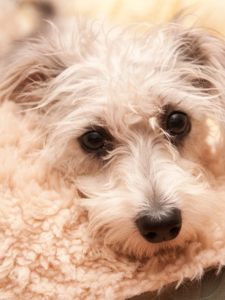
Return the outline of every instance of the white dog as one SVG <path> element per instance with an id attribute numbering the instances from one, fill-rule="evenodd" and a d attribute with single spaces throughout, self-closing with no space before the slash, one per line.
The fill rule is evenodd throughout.
<path id="1" fill-rule="evenodd" d="M 43 150 L 55 167 L 62 169 L 64 175 L 75 183 L 81 196 L 81 204 L 88 210 L 91 236 L 118 251 L 139 257 L 148 256 L 160 249 L 181 246 L 194 239 L 206 242 L 210 239 L 210 225 L 221 218 L 221 204 L 224 200 L 223 181 L 225 170 L 224 139 L 225 75 L 225 44 L 223 40 L 198 29 L 188 29 L 178 24 L 171 24 L 155 28 L 138 26 L 121 30 L 117 28 L 107 29 L 97 23 L 80 21 L 74 26 L 68 25 L 46 32 L 46 36 L 38 38 L 28 43 L 6 59 L 1 68 L 0 86 L 2 99 L 10 99 L 28 107 L 35 108 L 40 115 L 40 123 L 46 131 L 46 143 Z"/>

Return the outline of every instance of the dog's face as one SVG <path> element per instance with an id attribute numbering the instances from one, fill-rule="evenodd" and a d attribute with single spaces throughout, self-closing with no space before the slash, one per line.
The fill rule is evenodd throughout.
<path id="1" fill-rule="evenodd" d="M 221 155 L 224 145 L 222 120 L 223 112 L 223 96 L 225 79 L 223 61 L 223 43 L 217 39 L 194 30 L 180 29 L 178 25 L 173 25 L 146 33 L 139 34 L 135 37 L 125 33 L 119 35 L 116 30 L 106 35 L 94 32 L 90 25 L 86 24 L 71 35 L 71 39 L 64 35 L 61 39 L 57 36 L 31 45 L 21 51 L 4 76 L 1 85 L 3 97 L 20 102 L 27 102 L 38 107 L 44 114 L 42 121 L 48 136 L 45 152 L 57 167 L 61 168 L 69 178 L 74 181 L 82 197 L 80 202 L 88 209 L 91 235 L 119 251 L 141 257 L 150 255 L 163 247 L 174 247 L 192 239 L 203 238 L 209 234 L 209 215 L 215 223 L 219 204 L 222 199 L 218 191 L 221 179 L 224 173 L 224 159 Z"/>

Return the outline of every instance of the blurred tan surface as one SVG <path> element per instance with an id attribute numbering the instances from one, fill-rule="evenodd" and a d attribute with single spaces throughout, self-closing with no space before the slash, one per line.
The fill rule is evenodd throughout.
<path id="1" fill-rule="evenodd" d="M 200 25 L 214 28 L 225 33 L 225 20 L 224 16 L 225 8 L 225 1 L 221 0 L 104 0 L 68 0 L 64 1 L 54 0 L 59 12 L 60 12 L 66 15 L 77 14 L 77 13 L 82 15 L 98 17 L 111 20 L 122 23 L 146 21 L 146 22 L 157 23 L 170 20 L 177 12 L 186 9 L 191 12 Z"/>
<path id="2" fill-rule="evenodd" d="M 213 28 L 221 32 L 225 33 L 225 20 L 224 16 L 225 8 L 225 0 L 136 0 L 0 0 L 0 22 L 1 26 L 0 30 L 6 35 L 11 35 L 15 36 L 22 32 L 26 34 L 37 25 L 42 18 L 48 19 L 48 7 L 53 6 L 56 15 L 68 17 L 69 16 L 79 15 L 89 17 L 100 18 L 104 20 L 109 20 L 118 23 L 143 22 L 158 23 L 168 21 L 176 14 L 185 9 L 199 25 Z"/>
<path id="3" fill-rule="evenodd" d="M 184 10 L 189 15 L 188 22 L 202 26 L 211 28 L 225 34 L 225 20 L 224 16 L 225 8 L 225 1 L 221 0 L 130 0 L 0 0 L 0 56 L 8 53 L 11 43 L 15 41 L 20 40 L 33 35 L 45 24 L 44 20 L 50 20 L 57 16 L 61 17 L 82 16 L 89 18 L 96 18 L 118 24 L 124 24 L 140 22 L 146 22 L 154 24 L 168 21 L 172 19 L 174 15 Z"/>

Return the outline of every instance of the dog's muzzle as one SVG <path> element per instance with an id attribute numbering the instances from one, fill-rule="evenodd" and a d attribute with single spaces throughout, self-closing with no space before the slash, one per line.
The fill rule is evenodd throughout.
<path id="1" fill-rule="evenodd" d="M 175 239 L 178 235 L 180 231 L 182 225 L 182 221 L 181 212 L 179 209 L 173 209 L 167 216 L 163 216 L 161 219 L 159 219 L 154 218 L 148 214 L 143 215 L 136 219 L 136 224 L 138 229 L 141 234 L 148 242 L 155 243 L 159 243 L 170 240 Z"/>

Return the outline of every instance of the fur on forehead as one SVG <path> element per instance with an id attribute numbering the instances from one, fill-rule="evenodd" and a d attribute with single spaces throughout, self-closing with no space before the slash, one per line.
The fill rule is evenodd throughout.
<path id="1" fill-rule="evenodd" d="M 10 58 L 2 68 L 2 76 L 0 80 L 0 85 L 3 99 L 12 99 L 25 105 L 41 108 L 49 116 L 57 116 L 60 124 L 65 117 L 69 123 L 75 120 L 79 124 L 79 115 L 85 116 L 91 120 L 107 111 L 107 120 L 114 110 L 116 114 L 128 112 L 128 108 L 134 115 L 146 118 L 157 113 L 169 104 L 179 108 L 188 109 L 194 113 L 200 110 L 204 113 L 220 116 L 224 89 L 224 65 L 225 45 L 223 40 L 199 29 L 187 28 L 180 24 L 170 24 L 152 28 L 146 25 L 145 29 L 133 26 L 125 29 L 113 28 L 105 28 L 100 24 L 91 22 L 77 21 L 76 25 L 67 24 L 60 29 L 54 28 L 47 33 L 47 37 L 43 37 L 27 44 L 18 51 L 15 56 Z"/>

